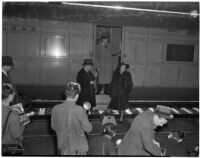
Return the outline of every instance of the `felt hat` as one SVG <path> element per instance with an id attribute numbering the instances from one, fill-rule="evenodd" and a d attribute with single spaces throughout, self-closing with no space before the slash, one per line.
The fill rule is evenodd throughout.
<path id="1" fill-rule="evenodd" d="M 93 67 L 93 63 L 91 59 L 84 59 L 83 65 L 85 66 L 86 65 L 92 65 Z"/>
<path id="2" fill-rule="evenodd" d="M 8 56 L 3 56 L 2 59 L 2 66 L 14 66 L 13 59 L 12 57 Z"/>
<path id="3" fill-rule="evenodd" d="M 179 129 L 175 129 L 177 130 L 172 131 L 172 135 L 177 138 L 182 138 L 180 139 L 184 138 L 185 134 L 183 133 L 185 132 Z"/>
<path id="4" fill-rule="evenodd" d="M 100 37 L 100 39 L 110 38 L 109 37 L 109 33 L 107 32 L 103 32 Z"/>
<path id="5" fill-rule="evenodd" d="M 174 118 L 172 114 L 171 116 L 171 110 L 168 106 L 158 105 L 157 106 L 155 110 L 155 114 L 157 114 L 157 115 L 166 119 L 173 119 Z"/>
<path id="6" fill-rule="evenodd" d="M 109 110 L 107 111 L 106 111 L 102 114 L 101 121 L 102 126 L 106 125 L 107 124 L 112 124 L 116 126 L 117 125 L 115 117 L 113 112 Z"/>

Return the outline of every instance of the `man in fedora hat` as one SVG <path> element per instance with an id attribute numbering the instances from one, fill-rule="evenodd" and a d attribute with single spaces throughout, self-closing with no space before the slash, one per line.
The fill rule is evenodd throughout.
<path id="1" fill-rule="evenodd" d="M 14 65 L 13 60 L 13 58 L 9 56 L 3 56 L 2 59 L 2 84 L 6 84 L 4 83 L 11 84 L 13 86 L 15 94 L 16 94 L 14 99 L 12 103 L 11 104 L 11 105 L 15 104 L 19 102 L 19 98 L 17 94 L 17 90 L 12 78 L 11 77 L 9 74 L 13 69 Z"/>
<path id="2" fill-rule="evenodd" d="M 118 148 L 118 155 L 125 155 L 144 156 L 162 156 L 166 154 L 164 153 L 163 153 L 159 143 L 154 139 L 155 129 L 159 126 L 163 127 L 162 126 L 166 124 L 168 120 L 173 119 L 173 116 L 171 115 L 171 111 L 169 107 L 158 105 L 155 111 L 153 112 L 149 110 L 147 110 L 143 112 L 137 116 L 135 118 L 132 122 L 131 126 L 127 133 L 125 135 L 121 143 Z"/>
<path id="3" fill-rule="evenodd" d="M 109 93 L 109 85 L 111 81 L 112 77 L 112 74 L 115 69 L 117 65 L 117 61 L 115 57 L 116 57 L 120 54 L 118 50 L 111 44 L 109 34 L 108 32 L 103 32 L 100 37 L 99 43 L 96 46 L 95 61 L 95 65 L 98 71 L 98 93 L 99 93 L 104 90 L 104 93 L 107 94 Z"/>
<path id="4" fill-rule="evenodd" d="M 77 77 L 77 81 L 81 86 L 81 90 L 77 104 L 83 106 L 83 105 L 85 102 L 89 102 L 90 103 L 92 107 L 96 106 L 95 91 L 95 86 L 94 88 L 95 82 L 95 78 L 91 71 L 93 66 L 93 63 L 91 59 L 85 59 L 83 63 L 83 65 L 82 69 L 78 72 Z"/>

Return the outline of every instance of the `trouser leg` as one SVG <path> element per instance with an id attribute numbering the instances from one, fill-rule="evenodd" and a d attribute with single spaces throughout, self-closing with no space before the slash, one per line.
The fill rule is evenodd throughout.
<path id="1" fill-rule="evenodd" d="M 104 87 L 104 92 L 105 94 L 109 94 L 109 90 L 110 84 L 106 84 L 104 85 L 105 89 Z"/>
<path id="2" fill-rule="evenodd" d="M 123 122 L 124 110 L 122 110 L 120 114 L 120 120 L 118 121 Z"/>
<path id="3" fill-rule="evenodd" d="M 61 155 L 61 149 L 58 149 L 57 147 L 57 155 Z"/>

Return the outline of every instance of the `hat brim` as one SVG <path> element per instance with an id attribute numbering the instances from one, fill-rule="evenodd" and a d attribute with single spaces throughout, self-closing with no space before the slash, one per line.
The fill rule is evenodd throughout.
<path id="1" fill-rule="evenodd" d="M 155 112 L 156 115 L 157 113 L 157 115 L 166 119 L 171 120 L 175 117 L 174 116 L 170 114 L 171 115 L 160 114 L 162 113 Z"/>
<path id="2" fill-rule="evenodd" d="M 85 65 L 83 66 L 88 65 L 94 66 L 93 65 L 93 63 L 84 63 L 81 65 Z"/>
<path id="3" fill-rule="evenodd" d="M 11 63 L 9 64 L 2 64 L 2 66 L 12 66 L 13 68 L 14 64 L 15 63 Z"/>

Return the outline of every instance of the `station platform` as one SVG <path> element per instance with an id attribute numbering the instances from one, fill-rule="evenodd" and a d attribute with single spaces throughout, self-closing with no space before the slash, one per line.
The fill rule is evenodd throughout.
<path id="1" fill-rule="evenodd" d="M 167 137 L 169 133 L 176 129 L 182 129 L 185 133 L 185 138 L 188 144 L 192 147 L 198 145 L 199 141 L 199 103 L 195 101 L 146 101 L 138 100 L 136 101 L 129 101 L 131 105 L 130 109 L 132 113 L 131 114 L 125 113 L 123 123 L 119 123 L 119 111 L 113 111 L 117 122 L 117 135 L 112 139 L 115 141 L 118 139 L 122 139 L 129 128 L 133 119 L 139 114 L 147 109 L 151 110 L 155 110 L 156 105 L 160 104 L 170 106 L 171 110 L 174 115 L 174 119 L 169 121 L 167 125 L 163 127 L 156 130 L 157 132 L 155 136 L 156 140 L 160 143 L 162 147 L 168 148 L 169 145 Z M 46 112 L 41 115 L 37 115 L 31 118 L 31 123 L 27 125 L 26 129 L 24 132 L 24 140 L 23 142 L 25 150 L 24 155 L 29 156 L 56 156 L 56 136 L 55 132 L 51 128 L 50 124 L 51 114 L 51 108 L 57 104 L 62 102 L 62 100 L 33 100 L 33 107 L 37 109 L 44 108 Z M 91 110 L 88 116 L 93 126 L 93 131 L 87 135 L 88 141 L 90 144 L 90 140 L 94 137 L 101 135 L 102 129 L 100 118 L 103 112 L 107 109 L 104 104 L 101 104 L 98 108 Z"/>

